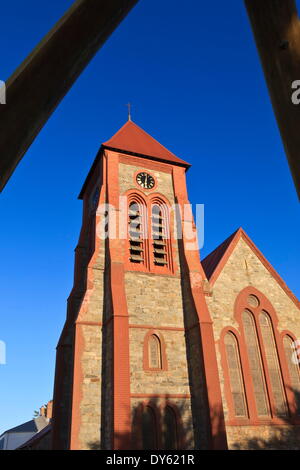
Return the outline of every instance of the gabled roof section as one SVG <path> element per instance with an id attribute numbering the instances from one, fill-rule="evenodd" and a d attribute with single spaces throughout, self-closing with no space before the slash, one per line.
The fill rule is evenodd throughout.
<path id="1" fill-rule="evenodd" d="M 25 448 L 37 443 L 48 434 L 50 433 L 52 428 L 51 423 L 50 423 L 38 432 L 31 438 L 16 449 L 18 450 L 25 449 Z"/>
<path id="2" fill-rule="evenodd" d="M 10 429 L 4 432 L 2 435 L 8 433 L 25 433 L 34 432 L 34 433 L 38 432 L 42 429 L 48 424 L 48 420 L 44 417 L 42 416 L 38 416 L 38 417 L 27 422 Z"/>
<path id="3" fill-rule="evenodd" d="M 245 241 L 261 262 L 286 293 L 296 305 L 300 309 L 300 303 L 299 301 L 276 271 L 256 246 L 241 227 L 220 245 L 201 262 L 205 273 L 211 285 L 213 285 L 219 276 L 241 237 Z"/>
<path id="4" fill-rule="evenodd" d="M 179 158 L 167 149 L 135 123 L 130 120 L 128 120 L 116 134 L 109 140 L 103 144 L 103 147 L 116 150 L 123 151 L 156 159 L 187 167 L 191 166 L 190 164 Z"/>

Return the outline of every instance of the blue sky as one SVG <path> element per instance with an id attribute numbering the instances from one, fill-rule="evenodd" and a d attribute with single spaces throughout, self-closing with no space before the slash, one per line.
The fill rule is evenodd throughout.
<path id="1" fill-rule="evenodd" d="M 133 120 L 177 155 L 194 165 L 188 174 L 188 186 L 191 203 L 205 203 L 205 243 L 201 257 L 206 255 L 241 225 L 299 298 L 300 233 L 299 205 L 273 113 L 246 12 L 240 0 L 211 2 L 158 0 L 141 0 L 97 55 L 53 115 L 28 152 L 0 197 L 1 224 L 0 241 L 0 339 L 7 343 L 7 366 L 0 366 L 0 432 L 31 418 L 34 410 L 52 397 L 55 354 L 55 347 L 65 318 L 67 297 L 72 287 L 74 252 L 81 224 L 81 202 L 76 199 L 101 143 L 111 137 L 127 119 L 125 103 L 133 102 Z M 24 58 L 71 4 L 72 0 L 55 0 L 48 2 L 15 0 L 1 5 L 1 48 L 0 79 L 7 79 Z"/>

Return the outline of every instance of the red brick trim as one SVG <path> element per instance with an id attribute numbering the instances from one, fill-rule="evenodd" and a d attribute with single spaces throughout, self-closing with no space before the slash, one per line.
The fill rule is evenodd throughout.
<path id="1" fill-rule="evenodd" d="M 147 394 L 143 393 L 141 394 L 131 394 L 130 397 L 133 398 L 161 398 L 166 399 L 171 398 L 188 399 L 192 398 L 190 394 L 171 394 L 173 393 L 165 394 Z"/>
<path id="2" fill-rule="evenodd" d="M 179 327 L 160 326 L 150 325 L 149 325 L 130 324 L 129 323 L 129 328 L 144 329 L 157 330 L 176 331 L 181 332 L 185 331 L 185 328 Z"/>
<path id="3" fill-rule="evenodd" d="M 143 367 L 145 371 L 156 372 L 166 371 L 168 370 L 168 366 L 166 350 L 166 346 L 163 335 L 158 331 L 154 330 L 149 330 L 145 336 L 144 338 L 143 351 Z M 157 337 L 160 343 L 161 364 L 162 368 L 151 368 L 149 365 L 149 341 L 151 337 L 153 335 Z"/>

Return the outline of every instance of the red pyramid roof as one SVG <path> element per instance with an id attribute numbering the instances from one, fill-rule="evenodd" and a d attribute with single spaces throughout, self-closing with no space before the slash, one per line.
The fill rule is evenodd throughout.
<path id="1" fill-rule="evenodd" d="M 145 156 L 159 160 L 167 161 L 168 162 L 178 164 L 183 166 L 190 167 L 190 165 L 176 156 L 168 150 L 136 124 L 130 120 L 129 120 L 113 137 L 102 145 L 105 147 L 110 148 Z"/>

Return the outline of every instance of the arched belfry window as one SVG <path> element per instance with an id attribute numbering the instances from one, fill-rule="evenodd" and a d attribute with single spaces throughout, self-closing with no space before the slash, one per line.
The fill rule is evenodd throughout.
<path id="1" fill-rule="evenodd" d="M 156 419 L 154 411 L 151 406 L 145 406 L 143 410 L 142 417 L 142 446 L 143 450 L 156 450 L 158 446 L 157 441 L 157 432 Z"/>
<path id="2" fill-rule="evenodd" d="M 157 335 L 154 334 L 149 337 L 148 344 L 149 369 L 162 369 L 162 357 L 161 344 L 160 340 Z"/>
<path id="3" fill-rule="evenodd" d="M 128 212 L 128 256 L 129 264 L 133 270 L 148 271 L 167 273 L 172 272 L 173 268 L 172 255 L 172 246 L 170 232 L 170 214 L 169 205 L 159 198 L 155 196 L 151 199 L 144 198 L 138 194 L 131 194 L 129 197 Z"/>
<path id="4" fill-rule="evenodd" d="M 128 214 L 128 218 L 129 250 L 129 259 L 131 263 L 138 265 L 146 266 L 146 259 L 145 226 L 145 206 L 140 202 L 136 201 L 132 201 L 129 205 Z"/>
<path id="5" fill-rule="evenodd" d="M 294 346 L 294 340 L 289 336 L 285 334 L 283 341 L 286 360 L 288 368 L 289 375 L 290 381 L 290 385 L 295 398 L 296 407 L 296 411 L 299 416 L 300 414 L 300 370 L 298 361 L 295 353 Z"/>
<path id="6" fill-rule="evenodd" d="M 254 318 L 251 312 L 247 310 L 245 310 L 242 315 L 242 320 L 248 356 L 249 365 L 253 388 L 258 417 L 270 417 L 270 408 L 267 393 L 266 383 L 264 374 L 261 354 L 259 346 L 258 337 Z"/>
<path id="7" fill-rule="evenodd" d="M 239 350 L 237 340 L 234 334 L 230 332 L 228 332 L 225 337 L 225 345 L 227 364 L 228 369 L 229 373 L 229 377 L 230 389 L 233 402 L 234 413 L 235 417 L 240 418 L 247 418 L 248 416 L 245 392 Z"/>
<path id="8" fill-rule="evenodd" d="M 153 257 L 153 261 L 156 266 L 164 267 L 168 266 L 169 262 L 168 255 L 168 242 L 169 238 L 167 218 L 166 219 L 165 208 L 160 204 L 153 204 L 152 209 L 152 215 L 151 219 L 152 225 L 152 241 Z"/>
<path id="9" fill-rule="evenodd" d="M 166 406 L 164 410 L 163 423 L 163 431 L 162 435 L 163 439 L 163 450 L 178 450 L 178 425 L 175 413 L 171 406 Z"/>
<path id="10" fill-rule="evenodd" d="M 288 413 L 282 378 L 273 330 L 271 320 L 268 314 L 263 310 L 259 315 L 260 328 L 262 336 L 264 349 L 271 386 L 275 409 L 275 415 L 286 417 Z"/>

